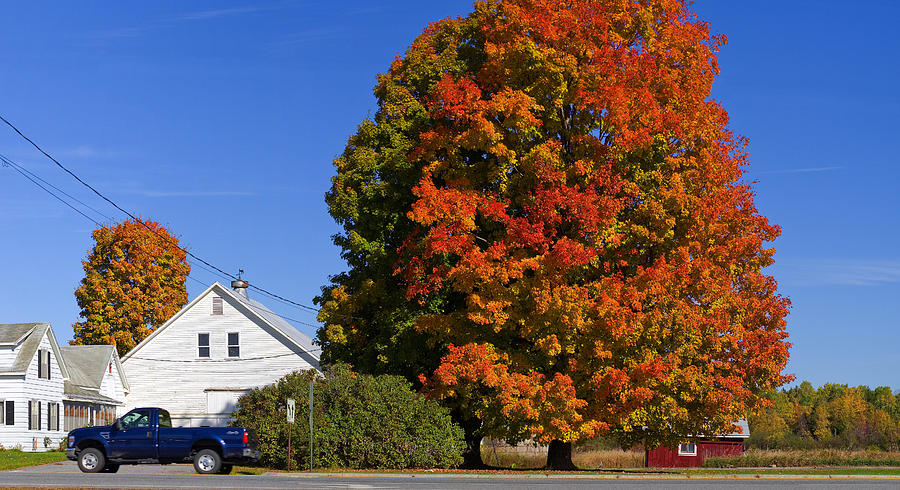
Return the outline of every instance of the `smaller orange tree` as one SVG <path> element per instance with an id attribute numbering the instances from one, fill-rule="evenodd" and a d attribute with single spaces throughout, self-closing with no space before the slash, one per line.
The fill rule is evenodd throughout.
<path id="1" fill-rule="evenodd" d="M 85 275 L 75 293 L 83 321 L 74 324 L 74 345 L 105 344 L 115 345 L 120 355 L 126 353 L 177 312 L 188 301 L 185 282 L 191 266 L 186 262 L 186 252 L 178 246 L 178 240 L 156 222 L 127 220 L 110 227 L 104 226 L 94 231 L 93 236 L 96 243 L 87 258 L 82 263 Z"/>

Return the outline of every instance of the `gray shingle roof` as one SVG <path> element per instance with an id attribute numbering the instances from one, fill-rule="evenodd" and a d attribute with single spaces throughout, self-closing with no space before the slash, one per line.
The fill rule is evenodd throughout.
<path id="1" fill-rule="evenodd" d="M 110 345 L 79 345 L 77 346 L 60 346 L 60 352 L 69 371 L 69 378 L 72 383 L 79 386 L 99 389 L 106 371 L 115 347 Z"/>
<path id="2" fill-rule="evenodd" d="M 0 366 L 0 372 L 9 372 L 16 373 L 25 372 L 33 359 L 43 337 L 50 327 L 50 323 L 34 323 L 30 324 L 0 324 L 0 338 L 6 338 L 11 339 L 3 342 L 14 342 L 22 337 L 23 335 L 28 334 L 27 338 L 17 347 L 18 352 L 15 361 L 9 366 Z"/>
<path id="3" fill-rule="evenodd" d="M 64 381 L 64 393 L 67 399 L 77 399 L 93 401 L 110 404 L 111 405 L 122 405 L 119 401 L 105 396 L 94 390 L 75 385 L 70 381 Z"/>
<path id="4" fill-rule="evenodd" d="M 0 324 L 0 343 L 8 344 L 9 343 L 14 343 L 33 330 L 37 326 L 42 324 L 40 323 L 20 323 L 16 324 Z"/>

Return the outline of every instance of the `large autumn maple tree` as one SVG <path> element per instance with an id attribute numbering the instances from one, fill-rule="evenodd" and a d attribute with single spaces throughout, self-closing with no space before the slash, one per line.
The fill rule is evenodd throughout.
<path id="1" fill-rule="evenodd" d="M 449 403 L 464 420 L 479 420 L 479 434 L 518 439 L 529 436 L 550 445 L 549 467 L 570 466 L 571 443 L 602 434 L 615 437 L 624 445 L 674 443 L 685 436 L 731 431 L 733 422 L 767 403 L 762 395 L 790 379 L 781 373 L 789 359 L 784 320 L 790 305 L 762 269 L 773 263 L 774 249 L 767 246 L 781 231 L 757 212 L 751 188 L 743 180 L 747 141 L 728 130 L 726 112 L 710 95 L 723 36 L 714 36 L 682 0 L 492 0 L 476 2 L 472 15 L 431 24 L 377 82 L 378 113 L 350 138 L 327 197 L 331 213 L 345 230 L 334 238 L 350 267 L 323 290 L 320 337 L 324 360 L 347 360 L 362 370 L 420 372 L 425 393 Z"/>
<path id="2" fill-rule="evenodd" d="M 185 251 L 178 246 L 178 239 L 157 223 L 149 220 L 128 220 L 111 226 L 103 226 L 93 231 L 95 244 L 88 256 L 82 263 L 85 275 L 75 293 L 83 321 L 74 324 L 73 344 L 106 344 L 115 345 L 119 354 L 124 355 L 177 312 L 187 303 L 186 278 L 190 271 Z"/>

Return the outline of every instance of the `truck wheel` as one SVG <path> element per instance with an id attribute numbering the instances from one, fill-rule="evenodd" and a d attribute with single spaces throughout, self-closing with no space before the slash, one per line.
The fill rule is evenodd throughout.
<path id="1" fill-rule="evenodd" d="M 209 449 L 204 449 L 197 452 L 194 457 L 194 467 L 196 472 L 202 474 L 213 474 L 218 473 L 221 469 L 222 463 L 220 455 L 215 450 Z"/>
<path id="2" fill-rule="evenodd" d="M 106 459 L 102 451 L 96 448 L 86 448 L 80 452 L 78 459 L 78 466 L 81 471 L 87 473 L 96 473 L 101 471 L 105 466 Z"/>
<path id="3" fill-rule="evenodd" d="M 103 468 L 102 472 L 105 473 L 117 473 L 120 467 L 120 465 L 115 463 L 109 463 Z"/>
<path id="4" fill-rule="evenodd" d="M 219 472 L 220 474 L 224 474 L 226 475 L 231 473 L 233 468 L 233 464 L 222 464 L 221 468 Z"/>

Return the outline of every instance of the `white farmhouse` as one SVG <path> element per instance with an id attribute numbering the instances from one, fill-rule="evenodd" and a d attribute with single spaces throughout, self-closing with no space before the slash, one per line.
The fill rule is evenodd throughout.
<path id="1" fill-rule="evenodd" d="M 54 449 L 65 434 L 60 423 L 60 415 L 64 394 L 64 380 L 68 375 L 65 365 L 61 360 L 58 344 L 49 323 L 27 323 L 23 324 L 0 324 L 0 403 L 4 409 L 0 413 L 0 443 L 7 449 L 18 447 L 27 451 Z"/>
<path id="2" fill-rule="evenodd" d="M 260 303 L 247 297 L 247 281 L 232 281 L 232 290 L 217 282 L 208 288 L 124 356 L 122 362 L 131 387 L 123 410 L 144 406 L 159 406 L 170 412 L 174 426 L 205 426 L 224 425 L 229 422 L 238 398 L 253 388 L 272 384 L 284 375 L 297 370 L 319 369 L 319 357 L 311 339 Z"/>
<path id="3" fill-rule="evenodd" d="M 123 404 L 128 387 L 118 356 L 113 346 L 59 346 L 49 323 L 20 323 L 16 324 L 0 324 L 0 445 L 7 449 L 19 447 L 26 451 L 42 451 L 56 448 L 69 430 L 79 427 L 109 423 L 114 419 L 117 408 Z"/>

